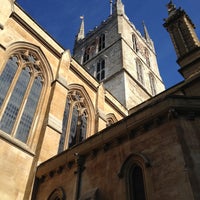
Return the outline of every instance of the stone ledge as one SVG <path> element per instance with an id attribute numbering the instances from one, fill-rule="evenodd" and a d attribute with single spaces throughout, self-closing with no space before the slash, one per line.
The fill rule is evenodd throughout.
<path id="1" fill-rule="evenodd" d="M 60 120 L 53 115 L 51 114 L 49 114 L 48 121 L 48 126 L 61 134 L 62 132 L 62 120 Z"/>

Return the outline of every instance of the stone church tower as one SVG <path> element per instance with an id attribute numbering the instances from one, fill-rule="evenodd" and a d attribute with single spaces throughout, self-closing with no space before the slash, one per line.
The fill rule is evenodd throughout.
<path id="1" fill-rule="evenodd" d="M 176 50 L 181 72 L 185 79 L 176 85 L 135 107 L 129 110 L 129 116 L 100 132 L 87 139 L 84 143 L 78 145 L 52 158 L 38 166 L 35 180 L 33 200 L 41 200 L 46 199 L 51 200 L 60 199 L 89 200 L 87 199 L 100 200 L 119 200 L 162 200 L 166 199 L 185 200 L 200 200 L 200 195 L 199 191 L 200 185 L 200 139 L 199 135 L 200 129 L 200 84 L 199 41 L 195 33 L 193 24 L 187 15 L 183 10 L 175 8 L 171 1 L 168 5 L 168 10 L 169 14 L 164 25 L 169 32 Z M 90 48 L 83 58 L 86 66 L 90 61 L 95 60 L 95 50 L 92 58 Z M 113 35 L 105 33 L 105 38 L 103 35 L 101 41 L 105 41 L 105 45 L 100 44 L 100 46 L 105 48 L 101 50 L 103 55 L 104 50 L 106 55 L 112 47 L 106 48 L 106 38 Z M 117 52 L 122 53 L 125 45 L 125 40 L 119 38 L 113 46 L 122 44 L 121 51 L 119 47 Z M 105 59 L 104 73 L 95 76 L 100 79 L 102 74 L 107 85 L 106 66 L 108 55 Z M 87 41 L 80 32 L 77 38 L 77 43 Z M 124 75 L 124 77 L 129 75 L 126 69 L 120 69 L 117 75 Z M 125 63 L 127 54 L 118 58 L 124 58 L 117 61 Z M 123 13 L 123 7 L 117 7 L 117 12 Z M 133 58 L 140 59 L 140 52 L 133 52 L 139 54 Z M 113 61 L 114 63 L 116 57 L 113 54 Z M 123 5 L 118 0 L 117 5 Z M 127 52 L 132 53 L 127 46 Z M 122 85 L 116 84 L 119 89 Z M 106 30 L 111 30 L 112 25 Z M 118 65 L 112 64 L 113 68 Z M 84 29 L 82 23 L 82 34 Z M 112 77 L 108 81 L 112 82 Z M 138 90 L 140 86 L 138 82 Z"/>
<path id="2" fill-rule="evenodd" d="M 7 200 L 52 200 L 59 199 L 66 200 L 108 199 L 161 200 L 165 199 L 188 200 L 200 199 L 199 189 L 200 185 L 200 136 L 200 66 L 199 41 L 195 33 L 193 24 L 185 12 L 180 9 L 176 9 L 171 1 L 168 5 L 168 16 L 164 25 L 170 34 L 177 53 L 180 70 L 185 80 L 173 87 L 157 95 L 164 88 L 157 65 L 154 47 L 144 24 L 144 37 L 138 32 L 125 14 L 123 3 L 119 0 L 115 1 L 113 6 L 111 1 L 111 13 L 106 21 L 85 36 L 83 19 L 75 42 L 73 58 L 68 50 L 64 49 L 13 0 L 0 0 L 0 139 L 0 199 Z"/>
<path id="3" fill-rule="evenodd" d="M 110 16 L 92 31 L 85 36 L 84 31 L 84 24 L 83 17 L 78 35 L 77 35 L 74 47 L 74 57 L 79 63 L 83 65 L 85 69 L 99 81 L 103 83 L 105 88 L 115 96 L 122 105 L 129 109 L 164 90 L 164 86 L 159 73 L 154 46 L 144 23 L 144 37 L 141 34 L 129 20 L 125 13 L 124 6 L 121 0 L 116 0 L 111 11 Z"/>

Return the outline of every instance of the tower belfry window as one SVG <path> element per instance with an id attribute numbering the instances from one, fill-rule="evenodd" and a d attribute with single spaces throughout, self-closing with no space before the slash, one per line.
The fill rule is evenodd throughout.
<path id="1" fill-rule="evenodd" d="M 136 63 L 137 76 L 137 80 L 141 83 L 144 84 L 143 73 L 143 67 L 140 61 L 137 60 Z"/>
<path id="2" fill-rule="evenodd" d="M 87 47 L 84 52 L 83 61 L 83 63 L 87 61 L 88 59 L 89 61 L 90 55 L 90 51 L 89 47 Z"/>
<path id="3" fill-rule="evenodd" d="M 145 55 L 146 63 L 148 67 L 151 67 L 150 61 L 150 57 L 149 52 L 147 48 L 145 48 Z"/>
<path id="4" fill-rule="evenodd" d="M 149 75 L 149 79 L 151 90 L 153 96 L 156 95 L 156 87 L 155 80 L 154 76 L 150 73 Z"/>
<path id="5" fill-rule="evenodd" d="M 135 34 L 133 34 L 132 37 L 133 48 L 137 53 L 138 49 L 137 44 L 137 39 Z"/>
<path id="6" fill-rule="evenodd" d="M 102 81 L 105 77 L 105 61 L 106 60 L 102 59 L 100 60 L 99 60 L 97 64 L 96 77 L 98 81 Z"/>
<path id="7" fill-rule="evenodd" d="M 37 108 L 40 97 L 42 91 L 44 78 L 40 69 L 40 62 L 34 54 L 26 50 L 15 53 L 8 60 L 0 76 L 0 130 L 21 141 L 24 143 L 27 143 L 30 136 L 30 133 L 34 118 Z"/>
<path id="8" fill-rule="evenodd" d="M 105 34 L 101 34 L 99 38 L 99 46 L 98 50 L 100 51 L 105 48 Z"/>

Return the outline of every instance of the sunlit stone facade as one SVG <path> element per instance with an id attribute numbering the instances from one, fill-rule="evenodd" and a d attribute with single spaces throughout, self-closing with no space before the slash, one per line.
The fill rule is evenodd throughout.
<path id="1" fill-rule="evenodd" d="M 100 199 L 161 200 L 168 199 L 185 200 L 199 199 L 200 175 L 199 171 L 200 145 L 199 133 L 200 127 L 200 103 L 199 79 L 200 75 L 199 50 L 199 41 L 195 33 L 193 24 L 185 12 L 175 8 L 171 1 L 168 5 L 168 17 L 164 24 L 171 37 L 176 51 L 181 73 L 186 80 L 161 93 L 164 89 L 157 64 L 154 45 L 144 24 L 144 36 L 141 35 L 125 14 L 124 6 L 121 0 L 116 0 L 113 5 L 113 12 L 111 16 L 85 37 L 84 32 L 84 21 L 82 21 L 80 30 L 77 36 L 73 54 L 63 48 L 52 38 L 15 3 L 9 0 L 0 0 L 1 5 L 0 14 L 0 151 L 1 158 L 0 163 L 1 178 L 0 183 L 0 197 L 4 200 L 18 199 L 48 200 L 63 199 L 77 200 Z"/>

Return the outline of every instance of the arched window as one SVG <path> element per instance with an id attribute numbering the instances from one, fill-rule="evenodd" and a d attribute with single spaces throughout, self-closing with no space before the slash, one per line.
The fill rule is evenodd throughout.
<path id="1" fill-rule="evenodd" d="M 98 81 L 102 81 L 105 77 L 105 61 L 106 60 L 102 59 L 98 61 L 97 64 L 96 77 Z"/>
<path id="2" fill-rule="evenodd" d="M 149 75 L 149 79 L 151 90 L 151 92 L 153 96 L 156 95 L 157 91 L 156 93 L 156 87 L 155 80 L 154 76 L 150 73 Z"/>
<path id="3" fill-rule="evenodd" d="M 131 200 L 144 200 L 146 199 L 145 196 L 144 184 L 143 175 L 141 167 L 136 164 L 134 164 L 129 170 L 128 182 L 128 186 L 129 198 Z"/>
<path id="4" fill-rule="evenodd" d="M 60 141 L 58 152 L 61 152 L 68 147 L 71 147 L 79 143 L 85 139 L 86 137 L 87 130 L 88 124 L 88 111 L 86 105 L 86 101 L 81 92 L 77 90 L 74 90 L 69 92 L 67 97 L 64 114 L 63 117 L 63 127 L 61 136 Z"/>
<path id="5" fill-rule="evenodd" d="M 124 162 L 118 174 L 119 178 L 125 179 L 124 180 L 124 181 L 126 188 L 126 199 L 129 200 L 146 200 L 146 196 L 148 195 L 147 190 L 146 192 L 147 187 L 144 174 L 146 168 L 149 167 L 150 167 L 150 163 L 148 159 L 143 155 L 139 153 L 134 153 L 127 157 L 127 158 Z"/>
<path id="6" fill-rule="evenodd" d="M 89 61 L 90 55 L 90 48 L 88 47 L 86 48 L 85 49 L 83 59 L 83 63 L 85 63 L 88 59 Z"/>
<path id="7" fill-rule="evenodd" d="M 137 79 L 140 83 L 144 84 L 143 73 L 143 67 L 140 61 L 138 60 L 136 60 L 136 65 L 137 75 Z"/>
<path id="8" fill-rule="evenodd" d="M 59 187 L 60 188 L 56 188 L 50 195 L 47 200 L 66 200 L 66 196 L 64 191 L 63 188 Z"/>
<path id="9" fill-rule="evenodd" d="M 150 57 L 148 56 L 150 56 L 149 53 L 148 49 L 146 47 L 145 49 L 145 55 L 146 63 L 148 67 L 151 67 L 150 61 Z"/>
<path id="10" fill-rule="evenodd" d="M 137 39 L 135 34 L 132 35 L 132 40 L 133 48 L 137 53 L 138 50 L 137 43 Z"/>
<path id="11" fill-rule="evenodd" d="M 0 75 L 0 130 L 21 141 L 24 143 L 28 143 L 29 138 L 35 115 L 43 87 L 44 79 L 43 74 L 41 71 L 41 65 L 40 61 L 35 53 L 27 50 L 22 50 L 12 54 L 8 60 L 3 70 Z"/>
<path id="12" fill-rule="evenodd" d="M 100 51 L 105 48 L 105 34 L 101 34 L 99 38 L 99 46 L 98 50 Z"/>

